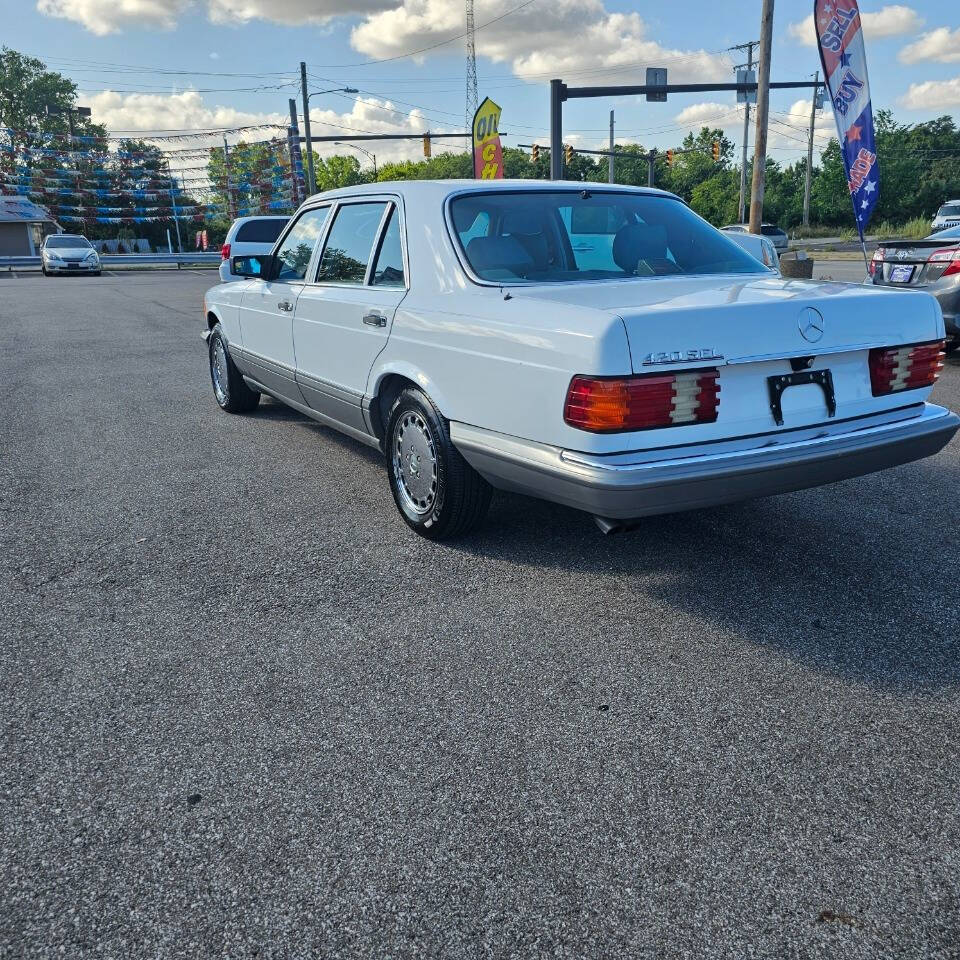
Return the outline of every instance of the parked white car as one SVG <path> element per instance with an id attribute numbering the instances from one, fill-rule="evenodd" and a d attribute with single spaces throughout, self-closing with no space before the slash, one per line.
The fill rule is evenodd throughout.
<path id="1" fill-rule="evenodd" d="M 42 273 L 46 276 L 69 273 L 78 274 L 84 273 L 99 276 L 101 272 L 101 262 L 98 254 L 87 238 L 81 235 L 61 234 L 49 234 L 44 239 L 41 249 L 41 263 Z"/>
<path id="2" fill-rule="evenodd" d="M 731 240 L 772 271 L 779 274 L 780 270 L 779 257 L 775 245 L 769 238 L 749 233 L 735 232 L 724 230 Z"/>
<path id="3" fill-rule="evenodd" d="M 771 240 L 778 254 L 785 253 L 789 248 L 789 238 L 785 231 L 774 224 L 768 223 L 761 223 L 761 234 Z M 749 224 L 733 224 L 720 228 L 724 232 L 733 235 L 750 235 L 750 229 Z"/>
<path id="4" fill-rule="evenodd" d="M 382 451 L 398 511 L 415 531 L 434 540 L 466 532 L 482 521 L 493 487 L 542 497 L 589 512 L 607 532 L 644 515 L 690 509 L 824 484 L 922 458 L 940 451 L 958 429 L 960 417 L 926 402 L 943 362 L 944 323 L 937 302 L 926 294 L 879 291 L 857 285 L 781 280 L 670 194 L 650 189 L 533 181 L 413 181 L 364 185 L 314 196 L 302 206 L 270 256 L 233 259 L 233 270 L 249 279 L 214 287 L 206 293 L 203 322 L 214 392 L 220 407 L 235 414 L 254 410 L 263 392 Z"/>
<path id="5" fill-rule="evenodd" d="M 960 200 L 953 200 L 945 203 L 940 207 L 932 223 L 932 232 L 942 231 L 953 227 L 960 226 Z"/>
<path id="6" fill-rule="evenodd" d="M 230 271 L 233 257 L 269 254 L 273 248 L 280 234 L 290 219 L 288 216 L 248 216 L 235 219 L 228 230 L 221 251 L 221 264 L 218 271 L 222 283 L 240 279 Z"/>

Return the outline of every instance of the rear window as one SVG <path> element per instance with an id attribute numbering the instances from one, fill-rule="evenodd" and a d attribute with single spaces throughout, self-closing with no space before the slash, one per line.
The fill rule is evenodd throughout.
<path id="1" fill-rule="evenodd" d="M 784 235 L 784 231 L 780 228 L 774 225 L 761 225 L 761 232 L 763 236 L 780 236 Z"/>
<path id="2" fill-rule="evenodd" d="M 234 242 L 243 242 L 273 244 L 286 226 L 287 219 L 263 219 L 259 220 L 252 220 L 244 223 L 239 227 Z"/>
<path id="3" fill-rule="evenodd" d="M 557 191 L 476 192 L 452 198 L 449 213 L 465 259 L 479 279 L 503 283 L 622 279 L 684 274 L 765 273 L 765 268 L 735 243 L 694 214 L 685 204 L 674 198 L 637 192 L 580 189 Z"/>

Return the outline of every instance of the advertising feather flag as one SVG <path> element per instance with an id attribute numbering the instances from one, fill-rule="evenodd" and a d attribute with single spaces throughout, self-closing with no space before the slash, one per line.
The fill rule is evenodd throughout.
<path id="1" fill-rule="evenodd" d="M 856 0 L 814 0 L 814 18 L 819 52 L 837 125 L 842 155 L 858 231 L 862 244 L 865 230 L 879 198 L 879 176 L 871 100 L 860 11 Z"/>

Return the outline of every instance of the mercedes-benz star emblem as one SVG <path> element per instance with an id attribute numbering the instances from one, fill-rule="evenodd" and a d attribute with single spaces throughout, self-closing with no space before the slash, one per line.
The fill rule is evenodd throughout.
<path id="1" fill-rule="evenodd" d="M 813 343 L 820 341 L 823 336 L 825 327 L 825 323 L 823 318 L 819 311 L 811 307 L 806 307 L 800 314 L 798 318 L 798 327 L 801 334 L 806 341 Z"/>

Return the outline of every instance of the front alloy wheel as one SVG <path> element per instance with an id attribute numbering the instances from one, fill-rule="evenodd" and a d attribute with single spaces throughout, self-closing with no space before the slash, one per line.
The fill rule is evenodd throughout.
<path id="1" fill-rule="evenodd" d="M 209 349 L 209 364 L 211 380 L 218 405 L 224 410 L 231 413 L 242 413 L 251 411 L 259 404 L 260 393 L 249 388 L 229 355 L 226 342 L 219 324 L 212 331 L 208 341 Z"/>

